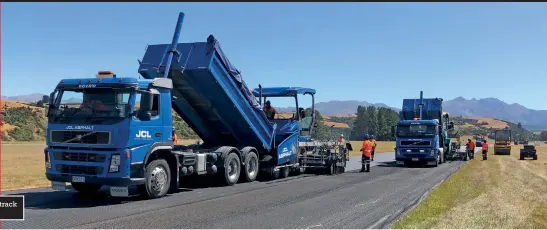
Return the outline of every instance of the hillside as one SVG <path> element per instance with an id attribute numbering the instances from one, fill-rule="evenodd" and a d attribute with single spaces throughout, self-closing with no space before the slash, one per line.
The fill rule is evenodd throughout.
<path id="1" fill-rule="evenodd" d="M 496 98 L 472 99 L 469 100 L 462 97 L 460 97 L 447 101 L 443 104 L 444 109 L 452 115 L 454 116 L 475 117 L 487 117 L 509 121 L 515 123 L 521 122 L 523 126 L 534 131 L 547 129 L 547 110 L 537 110 L 529 109 L 517 103 L 512 104 L 508 104 Z"/>
<path id="2" fill-rule="evenodd" d="M 458 116 L 478 118 L 486 117 L 509 121 L 513 123 L 520 123 L 527 129 L 533 131 L 538 131 L 547 130 L 547 110 L 537 110 L 529 109 L 517 103 L 512 104 L 508 104 L 496 98 L 472 99 L 466 99 L 461 96 L 451 100 L 446 100 L 443 105 L 444 110 L 454 116 Z M 395 111 L 400 111 L 398 107 L 391 107 L 382 103 L 372 103 L 364 101 L 350 100 L 338 101 L 319 102 L 315 104 L 315 109 L 325 115 L 343 117 L 354 117 L 358 106 L 362 106 L 366 107 L 371 105 L 378 108 L 389 108 Z M 2 96 L 2 100 L 29 102 L 35 102 L 41 99 L 44 94 L 38 93 L 16 96 Z M 275 108 L 280 112 L 286 112 L 295 111 L 295 107 L 286 107 L 282 108 Z"/>
<path id="3" fill-rule="evenodd" d="M 391 107 L 385 104 L 381 103 L 370 103 L 365 101 L 349 100 L 344 101 L 337 101 L 319 102 L 315 104 L 315 109 L 323 114 L 331 116 L 337 116 L 341 117 L 348 116 L 354 116 L 358 106 L 364 106 L 362 107 L 372 106 L 380 108 L 389 108 L 396 111 L 399 111 L 399 109 Z M 276 110 L 286 112 L 291 111 L 295 111 L 295 107 L 283 107 Z"/>
<path id="4" fill-rule="evenodd" d="M 35 93 L 26 95 L 10 96 L 6 96 L 2 95 L 1 98 L 2 101 L 12 101 L 27 102 L 25 103 L 31 102 L 35 102 L 41 100 L 44 95 L 45 94 L 38 93 Z"/>
<path id="5" fill-rule="evenodd" d="M 0 123 L 2 137 L 2 141 L 36 141 L 45 140 L 45 132 L 47 123 L 46 112 L 45 108 L 37 107 L 29 103 L 10 101 L 3 101 L 0 102 L 1 108 L 2 121 Z M 177 116 L 174 116 L 174 125 L 176 128 L 177 136 L 187 139 L 196 137 L 196 134 L 192 130 L 182 119 Z"/>
<path id="6" fill-rule="evenodd" d="M 2 141 L 22 141 L 45 140 L 45 132 L 47 121 L 45 115 L 45 109 L 18 102 L 4 101 L 0 101 L 1 107 L 2 120 L 0 123 L 1 127 Z"/>

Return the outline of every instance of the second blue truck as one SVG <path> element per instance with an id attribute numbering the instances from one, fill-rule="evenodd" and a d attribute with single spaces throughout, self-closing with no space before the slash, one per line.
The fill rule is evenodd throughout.
<path id="1" fill-rule="evenodd" d="M 404 165 L 411 163 L 421 163 L 434 166 L 444 163 L 446 159 L 446 153 L 450 151 L 450 138 L 448 135 L 448 130 L 453 129 L 454 125 L 450 120 L 448 113 L 443 112 L 442 107 L 442 98 L 423 98 L 423 92 L 420 92 L 420 99 L 404 99 L 402 109 L 400 113 L 400 120 L 392 130 L 396 138 L 395 157 L 397 163 Z"/>

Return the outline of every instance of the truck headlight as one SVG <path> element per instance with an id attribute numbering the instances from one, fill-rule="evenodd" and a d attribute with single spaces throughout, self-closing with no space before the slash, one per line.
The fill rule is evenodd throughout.
<path id="1" fill-rule="evenodd" d="M 431 150 L 430 152 L 430 156 L 434 156 L 435 154 L 435 150 Z"/>
<path id="2" fill-rule="evenodd" d="M 121 160 L 120 160 L 121 158 L 119 154 L 114 154 L 116 155 L 112 155 L 110 163 L 109 172 L 110 173 L 119 172 L 119 169 Z"/>
<path id="3" fill-rule="evenodd" d="M 47 169 L 51 169 L 51 165 L 50 158 L 51 158 L 50 156 L 50 152 L 46 151 L 44 151 L 45 159 L 45 165 Z"/>

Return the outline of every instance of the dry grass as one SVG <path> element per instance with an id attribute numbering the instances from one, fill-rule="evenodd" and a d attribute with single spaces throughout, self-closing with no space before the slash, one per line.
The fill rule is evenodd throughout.
<path id="1" fill-rule="evenodd" d="M 483 122 L 485 122 L 489 124 L 483 126 L 490 127 L 491 127 L 495 129 L 504 129 L 508 124 L 508 123 L 498 120 L 490 118 L 479 118 L 478 121 L 479 124 Z"/>
<path id="2" fill-rule="evenodd" d="M 380 153 L 394 152 L 395 145 L 395 141 L 377 141 L 377 145 L 376 147 L 375 154 Z M 354 151 L 350 151 L 350 156 L 361 156 L 362 153 L 358 150 L 360 150 L 362 146 L 362 141 L 351 141 L 351 144 Z"/>
<path id="3" fill-rule="evenodd" d="M 43 151 L 46 145 L 42 142 L 11 142 L 9 143 L 3 142 L 1 146 L 1 151 L 0 174 L 2 178 L 2 182 L 1 187 L 2 191 L 18 189 L 42 187 L 46 187 L 50 185 L 50 183 L 45 176 L 45 168 Z M 377 142 L 377 152 L 393 152 L 394 142 Z M 356 151 L 351 152 L 351 156 L 358 156 L 362 153 L 358 151 L 361 146 L 361 142 L 355 141 L 351 143 Z M 182 144 L 190 144 L 195 143 L 195 140 L 182 140 Z"/>
<path id="4" fill-rule="evenodd" d="M 547 146 L 538 146 L 538 161 L 529 160 L 519 161 L 518 156 L 522 145 L 512 147 L 512 152 L 510 156 L 501 156 L 489 155 L 488 161 L 482 161 L 480 156 L 469 162 L 451 177 L 432 192 L 426 200 L 404 218 L 395 224 L 392 228 L 470 228 L 474 229 L 489 228 L 547 228 Z M 489 154 L 493 153 L 492 147 Z"/>
<path id="5" fill-rule="evenodd" d="M 327 126 L 331 127 L 331 126 L 335 128 L 345 128 L 349 129 L 350 128 L 349 125 L 348 125 L 344 123 L 335 122 L 327 121 L 322 122 Z"/>

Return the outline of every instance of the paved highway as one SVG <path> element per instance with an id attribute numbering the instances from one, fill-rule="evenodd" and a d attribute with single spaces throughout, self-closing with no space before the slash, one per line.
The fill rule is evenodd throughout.
<path id="1" fill-rule="evenodd" d="M 346 173 L 334 176 L 309 174 L 268 182 L 244 183 L 229 187 L 203 187 L 182 189 L 177 193 L 156 200 L 141 200 L 137 197 L 123 198 L 111 198 L 104 192 L 92 197 L 82 197 L 72 192 L 55 192 L 50 189 L 34 189 L 5 193 L 5 195 L 25 195 L 25 221 L 2 222 L 2 227 L 7 228 L 195 228 L 384 228 L 399 218 L 402 213 L 416 204 L 426 192 L 457 170 L 464 163 L 460 161 L 447 162 L 436 168 L 407 168 L 394 166 L 394 153 L 377 154 L 369 173 L 360 173 L 360 157 L 352 157 L 348 164 Z"/>

